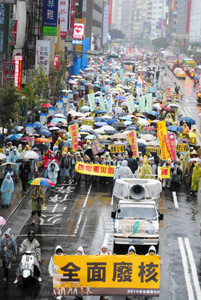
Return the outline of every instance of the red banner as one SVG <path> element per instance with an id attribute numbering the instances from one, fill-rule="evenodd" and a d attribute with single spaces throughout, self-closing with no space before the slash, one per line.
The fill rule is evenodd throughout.
<path id="1" fill-rule="evenodd" d="M 15 80 L 15 87 L 16 87 L 20 90 L 21 90 L 22 78 L 22 63 L 23 57 L 21 55 L 17 55 L 14 57 L 15 69 L 15 76 L 14 74 Z"/>
<path id="2" fill-rule="evenodd" d="M 60 62 L 60 56 L 59 55 L 55 55 L 54 58 L 54 68 L 55 70 L 59 70 Z"/>
<path id="3" fill-rule="evenodd" d="M 112 23 L 112 10 L 113 0 L 109 0 L 109 12 L 108 25 L 110 26 Z"/>

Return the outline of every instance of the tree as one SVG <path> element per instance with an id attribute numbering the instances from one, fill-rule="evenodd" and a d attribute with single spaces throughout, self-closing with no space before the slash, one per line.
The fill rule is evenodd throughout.
<path id="1" fill-rule="evenodd" d="M 122 39 L 126 36 L 125 35 L 121 30 L 117 29 L 111 29 L 109 32 L 111 36 L 112 41 L 114 39 Z"/>
<path id="2" fill-rule="evenodd" d="M 48 79 L 46 75 L 45 75 L 43 71 L 43 67 L 41 65 L 37 71 L 32 69 L 30 78 L 28 83 L 25 84 L 22 90 L 22 96 L 20 99 L 20 117 L 21 123 L 24 119 L 26 115 L 27 116 L 28 111 L 32 111 L 31 112 L 32 121 L 34 121 L 36 116 L 41 108 L 42 104 L 47 101 L 48 97 L 49 88 L 48 85 Z"/>
<path id="3" fill-rule="evenodd" d="M 18 118 L 19 108 L 19 102 L 21 97 L 21 93 L 13 86 L 15 85 L 8 85 L 8 86 L 0 88 L 0 124 L 2 128 L 3 140 L 4 138 L 4 129 L 7 128 L 9 132 L 14 126 L 15 121 L 16 122 Z"/>
<path id="4" fill-rule="evenodd" d="M 168 46 L 168 43 L 165 38 L 161 37 L 162 38 L 159 38 L 152 40 L 152 44 L 156 49 L 165 48 Z"/>
<path id="5" fill-rule="evenodd" d="M 62 89 L 66 89 L 65 83 L 64 83 L 63 79 L 65 75 L 65 65 L 66 67 L 65 59 L 61 57 L 60 56 L 60 61 L 59 68 L 57 71 L 52 64 L 50 67 L 50 76 L 49 74 L 50 81 L 51 90 L 52 88 L 54 91 L 54 98 L 55 96 L 58 100 L 59 94 L 59 93 Z"/>

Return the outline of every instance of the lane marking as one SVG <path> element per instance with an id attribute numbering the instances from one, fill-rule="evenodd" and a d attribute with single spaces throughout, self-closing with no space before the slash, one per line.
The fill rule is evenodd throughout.
<path id="1" fill-rule="evenodd" d="M 183 267 L 184 271 L 184 273 L 187 289 L 188 295 L 188 299 L 190 300 L 194 300 L 195 298 L 194 299 L 193 289 L 191 283 L 190 277 L 189 270 L 187 263 L 187 258 L 185 253 L 183 241 L 181 237 L 178 237 L 178 241 L 181 254 Z"/>
<path id="2" fill-rule="evenodd" d="M 191 267 L 193 280 L 196 293 L 197 297 L 197 299 L 201 299 L 201 291 L 199 283 L 198 274 L 197 276 L 197 271 L 195 263 L 193 256 L 192 250 L 190 244 L 189 240 L 190 239 L 186 238 L 184 239 L 187 251 L 187 252 L 189 259 Z"/>
<path id="3" fill-rule="evenodd" d="M 92 185 L 90 185 L 90 186 L 87 193 L 83 206 L 81 211 L 80 216 L 76 225 L 74 232 L 75 236 L 77 234 L 79 227 L 79 226 L 81 222 L 84 211 L 84 209 L 86 205 L 91 191 Z"/>
<path id="4" fill-rule="evenodd" d="M 179 207 L 177 197 L 177 195 L 175 191 L 172 192 L 174 204 L 176 209 L 180 208 Z"/>
<path id="5" fill-rule="evenodd" d="M 35 234 L 36 237 L 56 237 L 54 238 L 61 237 L 74 237 L 77 235 L 72 235 L 58 234 L 49 234 L 43 233 L 45 234 Z M 22 234 L 17 237 L 27 237 L 27 234 Z"/>
<path id="6" fill-rule="evenodd" d="M 55 204 L 54 208 L 53 208 L 52 212 L 53 214 L 56 210 L 58 206 L 58 204 Z"/>
<path id="7" fill-rule="evenodd" d="M 103 244 L 107 246 L 108 246 L 108 243 L 110 235 L 109 233 L 105 233 Z"/>

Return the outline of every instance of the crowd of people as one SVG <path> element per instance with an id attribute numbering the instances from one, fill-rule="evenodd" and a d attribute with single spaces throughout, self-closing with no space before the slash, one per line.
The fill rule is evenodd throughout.
<path id="1" fill-rule="evenodd" d="M 65 119 L 61 118 L 55 123 L 50 126 L 40 123 L 47 128 L 55 127 L 48 141 L 40 144 L 33 141 L 24 143 L 19 140 L 6 142 L 3 151 L 4 156 L 0 161 L 1 175 L 2 209 L 9 206 L 16 184 L 20 178 L 22 185 L 22 193 L 26 194 L 28 181 L 42 174 L 54 183 L 53 192 L 58 183 L 79 185 L 82 181 L 86 184 L 106 184 L 113 180 L 105 177 L 103 173 L 98 176 L 87 174 L 82 174 L 75 171 L 76 162 L 82 162 L 89 164 L 116 166 L 115 177 L 159 178 L 159 167 L 170 167 L 170 178 L 161 179 L 163 188 L 177 189 L 181 184 L 185 183 L 188 191 L 191 194 L 198 192 L 200 186 L 201 170 L 201 148 L 197 141 L 195 122 L 182 118 L 178 114 L 178 97 L 175 96 L 175 100 L 169 100 L 165 95 L 166 88 L 160 86 L 160 66 L 156 69 L 150 65 L 150 57 L 144 53 L 137 53 L 135 67 L 132 72 L 127 73 L 121 78 L 120 72 L 123 68 L 123 57 L 119 60 L 108 58 L 99 62 L 91 61 L 89 69 L 77 76 L 74 76 L 68 81 L 74 96 L 74 100 L 71 111 L 69 111 Z M 175 149 L 175 159 L 162 160 L 160 156 L 160 150 L 157 132 L 157 124 L 160 120 L 166 122 L 168 132 L 174 132 L 176 144 L 184 147 Z M 0 254 L 5 272 L 4 281 L 7 281 L 10 264 L 12 260 L 16 259 L 17 251 L 17 246 L 10 229 L 5 232 L 0 241 Z M 36 213 L 40 224 L 41 210 L 45 200 L 45 195 L 42 187 L 36 185 L 31 192 L 32 226 L 36 221 Z M 152 94 L 151 111 L 142 112 L 139 108 L 139 99 L 145 94 Z M 72 139 L 67 129 L 71 124 L 78 124 L 78 148 L 73 152 Z M 33 230 L 21 246 L 20 253 L 36 243 L 34 247 L 39 248 Z M 127 136 L 130 131 L 135 131 L 138 145 L 137 156 L 130 145 Z M 91 142 L 96 135 L 102 146 L 102 150 L 93 154 Z M 40 268 L 41 254 L 37 249 L 36 262 L 37 270 L 36 275 L 40 282 Z M 128 95 L 133 95 L 134 107 L 132 113 L 126 100 Z M 94 94 L 95 111 L 91 110 L 88 98 L 89 94 Z M 98 255 L 110 255 L 107 246 L 103 245 Z M 54 264 L 51 257 L 48 273 L 52 276 L 54 271 Z M 55 252 L 61 256 L 64 252 L 61 246 L 57 246 Z M 105 97 L 105 110 L 101 109 L 101 102 L 100 97 Z M 128 254 L 136 254 L 135 246 L 129 248 Z M 157 254 L 153 246 L 149 250 L 148 255 Z M 84 254 L 83 247 L 77 248 L 77 254 Z M 112 95 L 111 103 L 107 102 L 107 95 Z M 154 62 L 161 61 L 154 53 Z M 68 91 L 61 93 L 62 96 L 68 96 Z M 18 269 L 15 284 L 20 276 Z M 33 156 L 29 158 L 25 158 L 30 152 Z M 87 121 L 91 125 L 86 125 L 83 120 Z M 40 122 L 36 121 L 35 130 Z M 177 85 L 176 94 L 180 93 Z"/>

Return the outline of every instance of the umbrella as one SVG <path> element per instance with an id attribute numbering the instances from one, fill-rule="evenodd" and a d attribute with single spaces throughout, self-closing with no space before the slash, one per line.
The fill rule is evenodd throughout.
<path id="1" fill-rule="evenodd" d="M 45 129 L 40 129 L 38 133 L 41 135 L 43 135 L 48 137 L 52 136 L 51 132 L 49 130 Z"/>
<path id="2" fill-rule="evenodd" d="M 0 226 L 2 226 L 6 224 L 6 220 L 1 216 L 0 217 Z"/>
<path id="3" fill-rule="evenodd" d="M 169 112 L 174 112 L 174 109 L 168 106 L 169 107 L 166 107 L 163 109 Z"/>
<path id="4" fill-rule="evenodd" d="M 110 125 L 111 125 L 116 122 L 118 121 L 116 120 L 118 119 L 112 118 L 108 120 L 107 119 L 107 124 Z"/>
<path id="5" fill-rule="evenodd" d="M 7 165 L 10 165 L 13 170 L 15 170 L 17 167 L 18 166 L 14 163 L 6 162 L 8 163 L 4 163 L 0 165 L 0 169 L 4 169 Z"/>
<path id="6" fill-rule="evenodd" d="M 106 126 L 99 128 L 98 129 L 94 129 L 94 133 L 101 134 L 105 134 L 105 132 L 104 127 Z"/>
<path id="7" fill-rule="evenodd" d="M 151 126 L 146 126 L 144 129 L 148 131 L 156 131 L 157 129 L 155 127 Z"/>
<path id="8" fill-rule="evenodd" d="M 19 158 L 21 159 L 17 159 L 16 162 L 17 163 L 29 162 L 28 161 L 30 160 L 27 158 Z"/>
<path id="9" fill-rule="evenodd" d="M 189 161 L 190 162 L 194 161 L 197 162 L 201 163 L 201 159 L 198 157 L 194 158 L 190 158 Z"/>
<path id="10" fill-rule="evenodd" d="M 112 124 L 113 127 L 124 128 L 122 129 L 126 128 L 126 125 L 124 123 L 120 122 L 116 122 Z"/>
<path id="11" fill-rule="evenodd" d="M 55 126 L 53 127 L 52 127 L 48 130 L 52 131 L 56 130 L 60 130 L 60 128 Z"/>
<path id="12" fill-rule="evenodd" d="M 51 181 L 49 179 L 43 178 L 37 178 L 30 180 L 28 183 L 32 185 L 43 186 L 54 186 L 55 184 Z"/>
<path id="13" fill-rule="evenodd" d="M 67 124 L 67 120 L 63 118 L 56 118 L 56 117 L 52 119 L 51 122 L 57 122 L 55 123 L 60 122 L 66 124 Z"/>
<path id="14" fill-rule="evenodd" d="M 34 122 L 34 127 L 37 131 L 38 130 L 43 126 L 39 121 L 35 121 L 37 122 Z"/>
<path id="15" fill-rule="evenodd" d="M 12 140 L 10 141 L 20 139 L 23 135 L 24 134 L 18 133 L 14 134 L 13 134 L 6 137 L 6 140 Z"/>
<path id="16" fill-rule="evenodd" d="M 104 131 L 113 131 L 113 132 L 117 130 L 113 127 L 109 125 L 105 126 L 104 126 L 103 130 L 104 128 Z"/>
<path id="17" fill-rule="evenodd" d="M 151 111 L 147 112 L 147 116 L 148 115 L 150 114 L 155 116 L 158 117 L 159 113 L 155 111 Z"/>
<path id="18" fill-rule="evenodd" d="M 54 117 L 59 118 L 64 118 L 65 120 L 65 116 L 63 114 L 59 113 L 58 113 L 54 115 L 56 116 Z"/>
<path id="19" fill-rule="evenodd" d="M 0 160 L 2 160 L 6 158 L 6 157 L 7 156 L 2 153 L 0 153 Z"/>
<path id="20" fill-rule="evenodd" d="M 111 138 L 114 139 L 127 139 L 127 135 L 124 133 L 116 133 L 112 135 Z"/>
<path id="21" fill-rule="evenodd" d="M 187 123 L 188 124 L 192 125 L 196 124 L 195 120 L 191 118 L 186 116 L 187 117 L 182 117 L 181 116 L 180 121 L 183 121 Z"/>
<path id="22" fill-rule="evenodd" d="M 130 121 L 124 121 L 123 124 L 127 126 L 132 124 L 134 122 Z"/>
<path id="23" fill-rule="evenodd" d="M 27 151 L 25 151 L 22 155 L 23 158 L 28 159 L 38 159 L 39 157 L 39 156 L 35 151 L 31 150 Z"/>
<path id="24" fill-rule="evenodd" d="M 141 126 L 142 125 L 148 126 L 149 125 L 149 121 L 145 119 L 139 118 L 138 117 L 138 122 Z"/>
<path id="25" fill-rule="evenodd" d="M 50 122 L 49 124 L 48 122 L 48 127 L 51 127 L 56 126 L 57 122 Z"/>
<path id="26" fill-rule="evenodd" d="M 168 107 L 174 108 L 178 108 L 180 107 L 176 104 L 172 103 L 173 104 L 169 104 Z"/>
<path id="27" fill-rule="evenodd" d="M 89 112 L 90 108 L 89 106 L 82 106 L 80 110 L 83 112 Z"/>
<path id="28" fill-rule="evenodd" d="M 97 122 L 105 122 L 105 119 L 101 117 L 96 117 L 95 120 Z M 107 123 L 108 125 L 108 122 Z"/>
<path id="29" fill-rule="evenodd" d="M 46 103 L 42 104 L 42 107 L 45 108 L 54 107 L 49 103 Z"/>
<path id="30" fill-rule="evenodd" d="M 25 136 L 21 138 L 20 137 L 20 141 L 25 141 L 23 142 L 32 141 L 36 138 L 29 136 Z"/>
<path id="31" fill-rule="evenodd" d="M 21 126 L 16 126 L 14 127 L 18 130 L 16 131 L 20 131 L 25 127 Z"/>
<path id="32" fill-rule="evenodd" d="M 93 132 L 93 128 L 91 126 L 87 125 L 83 125 L 80 127 L 80 131 L 86 131 Z"/>
<path id="33" fill-rule="evenodd" d="M 180 127 L 175 125 L 171 125 L 167 127 L 168 131 L 176 132 L 180 131 L 181 132 L 184 130 Z"/>
<path id="34" fill-rule="evenodd" d="M 42 143 L 46 142 L 50 142 L 50 140 L 46 138 L 40 137 L 42 138 L 38 138 L 34 140 L 37 142 Z"/>
<path id="35" fill-rule="evenodd" d="M 92 140 L 94 137 L 94 135 L 90 134 L 91 135 L 87 135 L 85 138 L 85 139 Z"/>
<path id="36" fill-rule="evenodd" d="M 48 150 L 48 146 L 44 144 L 36 144 L 31 148 L 35 148 L 35 146 L 38 150 L 42 151 L 40 152 L 42 153 Z"/>
<path id="37" fill-rule="evenodd" d="M 144 134 L 139 137 L 142 139 L 148 141 L 152 141 L 156 139 L 156 137 L 151 134 Z"/>
<path id="38" fill-rule="evenodd" d="M 105 122 L 95 122 L 94 125 L 100 127 L 107 126 L 107 123 Z"/>
<path id="39" fill-rule="evenodd" d="M 59 149 L 61 149 L 63 147 L 72 147 L 72 140 L 69 140 L 65 142 L 61 142 L 59 145 Z"/>
<path id="40" fill-rule="evenodd" d="M 130 117 L 126 116 L 121 116 L 123 117 L 119 117 L 119 120 L 132 121 L 132 119 Z"/>

